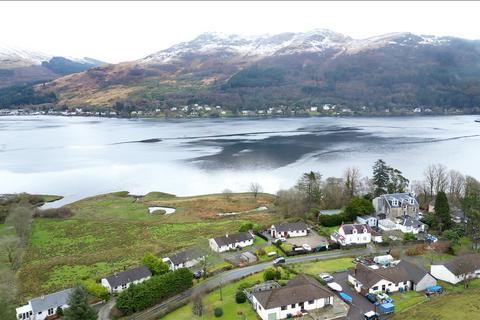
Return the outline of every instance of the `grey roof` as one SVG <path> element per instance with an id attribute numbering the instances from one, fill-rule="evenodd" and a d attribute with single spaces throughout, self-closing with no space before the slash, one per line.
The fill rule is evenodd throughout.
<path id="1" fill-rule="evenodd" d="M 242 233 L 238 233 L 224 236 L 225 237 L 220 237 L 214 238 L 214 240 L 220 248 L 222 246 L 227 246 L 231 244 L 235 244 L 235 243 L 249 240 L 254 239 L 254 236 L 249 232 L 240 232 Z"/>
<path id="2" fill-rule="evenodd" d="M 184 263 L 188 261 L 197 259 L 201 258 L 202 255 L 192 249 L 188 250 L 187 250 L 176 253 L 175 254 L 168 257 L 172 262 L 174 265 L 178 265 Z"/>
<path id="3" fill-rule="evenodd" d="M 55 309 L 66 304 L 73 289 L 70 288 L 40 297 L 35 298 L 30 301 L 31 306 L 34 313 L 42 312 L 47 310 L 51 308 Z"/>
<path id="4" fill-rule="evenodd" d="M 407 215 L 403 215 L 405 216 L 400 216 L 396 218 L 399 220 L 399 224 L 403 225 L 403 226 L 419 228 L 423 225 L 425 224 L 423 223 L 418 220 Z"/>
<path id="5" fill-rule="evenodd" d="M 322 298 L 327 298 L 333 296 L 333 293 L 324 287 L 316 280 L 308 276 L 300 274 L 298 276 L 288 282 L 286 286 L 270 290 L 253 293 L 258 302 L 266 309 L 275 308 L 301 302 L 305 302 Z"/>
<path id="6" fill-rule="evenodd" d="M 150 270 L 145 266 L 141 266 L 139 267 L 120 272 L 107 277 L 106 278 L 111 287 L 116 287 L 136 281 L 144 278 L 152 276 Z"/>
<path id="7" fill-rule="evenodd" d="M 290 223 L 286 223 L 275 225 L 273 225 L 273 226 L 277 232 L 299 231 L 300 231 L 309 229 L 306 223 L 302 221 L 298 221 L 300 222 Z"/>
<path id="8" fill-rule="evenodd" d="M 391 194 L 385 194 L 381 196 L 385 199 L 386 199 L 390 207 L 400 207 L 404 203 L 410 204 L 410 200 L 413 200 L 413 205 L 419 206 L 417 200 L 411 194 L 407 193 L 393 193 Z M 398 205 L 393 206 L 393 201 L 391 200 L 396 200 L 398 201 Z"/>
<path id="9" fill-rule="evenodd" d="M 353 234 L 353 231 L 356 230 L 358 234 L 359 233 L 370 232 L 371 230 L 369 226 L 365 224 L 345 224 L 341 226 L 345 234 Z"/>
<path id="10" fill-rule="evenodd" d="M 444 264 L 443 265 L 454 274 L 458 276 L 466 272 L 468 273 L 480 269 L 480 254 L 475 253 L 471 254 L 468 254 L 456 257 L 456 258 Z"/>
<path id="11" fill-rule="evenodd" d="M 377 269 L 373 269 L 361 263 L 358 263 L 355 268 L 350 271 L 350 274 L 367 288 L 370 288 L 381 280 L 384 279 L 393 283 L 397 283 L 409 281 L 417 283 L 427 275 L 427 272 L 421 268 L 406 261 L 402 260 L 395 266 L 385 268 L 381 267 Z"/>

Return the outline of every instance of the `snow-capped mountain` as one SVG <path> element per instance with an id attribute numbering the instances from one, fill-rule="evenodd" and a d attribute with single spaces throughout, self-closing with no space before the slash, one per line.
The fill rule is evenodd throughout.
<path id="1" fill-rule="evenodd" d="M 84 71 L 92 67 L 104 64 L 103 62 L 89 58 L 82 58 L 62 57 L 12 46 L 0 44 L 0 88 L 14 85 L 40 81 L 49 81 L 67 74 Z"/>
<path id="2" fill-rule="evenodd" d="M 147 108 L 195 103 L 217 104 L 235 109 L 264 106 L 329 103 L 352 105 L 398 106 L 413 105 L 478 107 L 480 103 L 480 41 L 448 37 L 425 36 L 404 32 L 381 35 L 363 39 L 355 39 L 326 29 L 318 29 L 309 32 L 251 36 L 229 35 L 214 33 L 205 33 L 190 41 L 180 43 L 136 61 L 99 67 L 64 77 L 36 88 L 43 93 L 55 92 L 60 99 L 59 103 L 63 105 L 82 105 L 111 106 L 118 102 Z"/>

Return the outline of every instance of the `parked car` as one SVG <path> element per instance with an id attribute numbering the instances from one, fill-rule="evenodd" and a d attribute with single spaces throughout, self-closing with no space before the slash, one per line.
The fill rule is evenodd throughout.
<path id="1" fill-rule="evenodd" d="M 319 274 L 319 276 L 323 281 L 328 282 L 333 281 L 334 279 L 334 277 L 330 274 L 326 273 L 323 273 Z"/>
<path id="2" fill-rule="evenodd" d="M 275 238 L 274 243 L 285 242 L 286 242 L 287 239 L 283 237 L 281 237 L 276 239 Z"/>
<path id="3" fill-rule="evenodd" d="M 389 294 L 384 293 L 380 293 L 378 294 L 377 295 L 377 300 L 382 303 L 389 303 L 393 302 L 393 298 L 392 300 L 388 295 Z"/>
<path id="4" fill-rule="evenodd" d="M 364 314 L 364 320 L 379 320 L 379 314 L 373 311 L 370 311 Z"/>
<path id="5" fill-rule="evenodd" d="M 395 306 L 391 303 L 384 303 L 379 305 L 379 309 L 382 314 L 389 314 L 394 312 L 395 308 Z"/>
<path id="6" fill-rule="evenodd" d="M 276 265 L 285 264 L 286 262 L 285 258 L 283 257 L 279 257 L 273 260 L 273 264 Z"/>
<path id="7" fill-rule="evenodd" d="M 371 293 L 370 293 L 365 296 L 367 299 L 368 300 L 372 303 L 376 303 L 377 302 L 377 298 L 375 294 Z"/>
<path id="8" fill-rule="evenodd" d="M 352 297 L 347 294 L 343 292 L 340 292 L 339 295 L 341 299 L 348 303 L 352 303 L 353 301 Z"/>
<path id="9" fill-rule="evenodd" d="M 302 245 L 303 249 L 305 249 L 307 251 L 312 251 L 312 249 L 310 245 L 308 244 L 304 244 Z"/>
<path id="10" fill-rule="evenodd" d="M 196 270 L 193 274 L 193 276 L 196 280 L 197 279 L 201 278 L 204 272 L 202 271 L 204 270 L 198 270 L 197 272 Z"/>
<path id="11" fill-rule="evenodd" d="M 440 294 L 443 293 L 443 287 L 439 285 L 435 285 L 433 286 L 427 287 L 425 292 L 427 296 L 429 296 L 433 294 L 438 293 Z"/>

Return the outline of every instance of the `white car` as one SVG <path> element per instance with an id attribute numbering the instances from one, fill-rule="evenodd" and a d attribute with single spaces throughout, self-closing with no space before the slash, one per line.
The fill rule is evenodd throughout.
<path id="1" fill-rule="evenodd" d="M 323 273 L 319 274 L 319 276 L 322 280 L 326 282 L 333 281 L 334 279 L 334 277 L 330 274 L 326 273 Z"/>
<path id="2" fill-rule="evenodd" d="M 286 238 L 282 237 L 278 238 L 277 237 L 274 241 L 275 243 L 278 242 L 286 242 Z"/>
<path id="3" fill-rule="evenodd" d="M 308 244 L 304 244 L 302 245 L 303 249 L 305 249 L 307 251 L 312 251 L 312 249 L 310 245 Z"/>

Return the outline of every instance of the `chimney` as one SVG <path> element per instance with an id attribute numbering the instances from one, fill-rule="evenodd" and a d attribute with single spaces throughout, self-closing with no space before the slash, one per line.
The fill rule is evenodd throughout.
<path id="1" fill-rule="evenodd" d="M 41 297 L 42 301 L 45 297 L 43 294 Z"/>
<path id="2" fill-rule="evenodd" d="M 226 238 L 228 238 L 229 234 L 228 236 L 228 232 L 226 235 Z"/>

